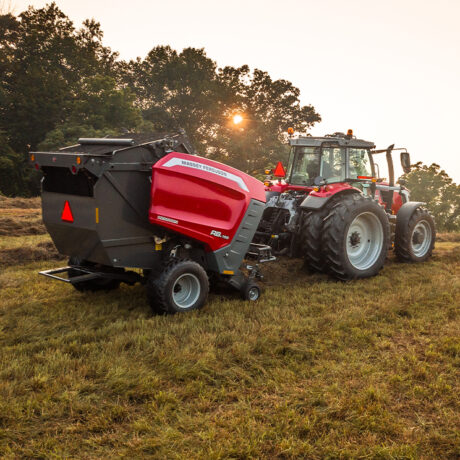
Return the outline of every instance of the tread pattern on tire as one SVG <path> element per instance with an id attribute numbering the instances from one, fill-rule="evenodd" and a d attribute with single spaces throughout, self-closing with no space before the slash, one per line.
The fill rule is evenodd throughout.
<path id="1" fill-rule="evenodd" d="M 324 272 L 324 258 L 322 248 L 322 236 L 324 220 L 329 213 L 331 208 L 336 200 L 334 196 L 320 210 L 305 212 L 302 221 L 300 232 L 301 249 L 304 259 L 304 268 L 312 272 Z"/>
<path id="2" fill-rule="evenodd" d="M 324 261 L 322 256 L 321 235 L 323 224 L 323 220 L 326 216 L 328 214 L 320 211 L 309 211 L 304 216 L 301 227 L 301 248 L 304 258 L 304 267 L 310 271 L 314 272 L 315 271 L 322 272 Z"/>
<path id="3" fill-rule="evenodd" d="M 167 301 L 167 295 L 166 290 L 171 272 L 180 265 L 186 263 L 190 263 L 194 264 L 201 269 L 206 276 L 207 284 L 207 289 L 206 296 L 208 295 L 209 289 L 209 280 L 206 272 L 200 264 L 189 259 L 173 258 L 169 258 L 162 264 L 162 268 L 159 273 L 155 270 L 149 278 L 146 286 L 150 307 L 154 313 L 165 314 L 173 314 L 177 312 L 171 309 Z"/>
<path id="4" fill-rule="evenodd" d="M 414 212 L 409 220 L 407 227 L 405 228 L 403 232 L 398 232 L 395 236 L 395 253 L 398 259 L 403 262 L 412 263 L 426 260 L 431 256 L 434 248 L 436 235 L 436 231 L 434 219 L 430 212 L 425 208 L 419 206 Z M 423 219 L 423 218 L 432 224 L 432 243 L 427 253 L 419 260 L 414 259 L 414 258 L 410 251 L 412 230 L 415 226 L 416 222 Z"/>
<path id="5" fill-rule="evenodd" d="M 378 273 L 383 266 L 390 246 L 390 228 L 388 220 L 384 210 L 376 201 L 369 197 L 357 193 L 348 195 L 333 205 L 328 215 L 324 220 L 322 236 L 322 249 L 325 262 L 324 269 L 331 275 L 338 279 L 344 281 L 364 277 L 373 276 Z M 345 259 L 347 259 L 344 235 L 344 231 L 347 226 L 347 216 L 363 205 L 364 202 L 369 205 L 378 213 L 383 216 L 382 222 L 384 234 L 384 240 L 382 250 L 386 255 L 380 257 L 379 264 L 366 271 L 371 274 L 363 273 L 362 275 L 351 272 L 346 265 Z"/>

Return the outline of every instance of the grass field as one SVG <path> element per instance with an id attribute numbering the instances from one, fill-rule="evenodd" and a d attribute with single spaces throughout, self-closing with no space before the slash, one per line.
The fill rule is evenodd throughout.
<path id="1" fill-rule="evenodd" d="M 122 287 L 117 292 L 86 294 L 36 275 L 40 269 L 62 265 L 46 234 L 28 234 L 26 220 L 37 226 L 33 211 L 22 212 L 0 201 L 0 225 L 14 213 L 21 214 L 22 229 L 0 236 L 0 457 L 9 458 L 297 458 L 459 459 L 460 455 L 460 243 L 457 236 L 445 236 L 437 246 L 431 262 L 419 265 L 402 265 L 390 259 L 379 277 L 348 283 L 335 282 L 322 275 L 305 275 L 298 261 L 283 260 L 266 270 L 265 293 L 258 303 L 247 303 L 234 296 L 211 294 L 207 306 L 199 312 L 166 317 L 150 315 L 142 286 Z"/>

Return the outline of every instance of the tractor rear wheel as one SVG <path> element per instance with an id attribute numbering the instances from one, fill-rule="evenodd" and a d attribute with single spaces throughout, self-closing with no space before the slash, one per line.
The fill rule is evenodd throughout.
<path id="1" fill-rule="evenodd" d="M 327 215 L 327 211 L 323 210 L 317 211 L 309 211 L 304 216 L 300 230 L 301 248 L 304 258 L 304 267 L 311 272 L 322 272 L 323 270 L 324 258 L 322 257 L 321 244 L 321 236 L 323 225 L 323 220 Z"/>
<path id="2" fill-rule="evenodd" d="M 322 236 L 324 220 L 329 213 L 337 198 L 333 196 L 321 209 L 304 212 L 302 219 L 300 231 L 300 237 L 301 249 L 304 259 L 304 268 L 311 272 L 324 272 L 324 258 L 322 250 Z"/>
<path id="3" fill-rule="evenodd" d="M 207 273 L 201 265 L 191 260 L 177 259 L 172 259 L 166 263 L 161 273 L 157 275 L 156 271 L 152 271 L 147 282 L 147 294 L 150 305 L 152 309 L 155 313 L 162 313 L 171 314 L 193 310 L 202 308 L 206 301 L 209 290 L 209 283 Z"/>
<path id="4" fill-rule="evenodd" d="M 406 227 L 398 230 L 395 235 L 395 252 L 399 260 L 403 262 L 423 262 L 431 256 L 434 248 L 436 233 L 434 220 L 430 213 L 425 208 L 417 208 L 412 215 Z"/>
<path id="5" fill-rule="evenodd" d="M 117 289 L 120 285 L 120 280 L 105 278 L 98 278 L 77 283 L 72 285 L 75 289 L 81 292 L 90 291 L 94 292 L 104 290 L 108 291 Z M 95 263 L 80 259 L 77 257 L 70 257 L 68 264 L 70 265 L 86 267 L 96 270 L 101 268 L 101 271 L 111 271 L 115 273 L 123 273 L 124 269 L 120 268 L 103 266 Z M 83 274 L 82 272 L 76 269 L 69 269 L 68 274 L 69 279 Z"/>
<path id="6" fill-rule="evenodd" d="M 383 266 L 386 258 L 390 243 L 390 233 L 388 217 L 382 207 L 370 197 L 366 197 L 360 194 L 347 195 L 342 201 L 335 204 L 324 221 L 322 240 L 322 246 L 325 262 L 324 266 L 331 275 L 341 280 L 346 280 L 369 277 L 377 274 Z"/>

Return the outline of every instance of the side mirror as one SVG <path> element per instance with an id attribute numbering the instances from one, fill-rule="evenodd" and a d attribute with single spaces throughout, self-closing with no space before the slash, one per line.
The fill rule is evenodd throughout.
<path id="1" fill-rule="evenodd" d="M 402 169 L 403 169 L 404 173 L 408 174 L 411 170 L 411 166 L 410 155 L 408 152 L 401 152 L 400 156 Z"/>

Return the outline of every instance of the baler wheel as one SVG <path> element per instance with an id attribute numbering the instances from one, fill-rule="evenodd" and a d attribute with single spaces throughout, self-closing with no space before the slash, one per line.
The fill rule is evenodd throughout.
<path id="1" fill-rule="evenodd" d="M 147 294 L 150 306 L 154 313 L 162 313 L 171 314 L 193 310 L 202 308 L 206 301 L 209 290 L 209 283 L 207 273 L 201 265 L 191 260 L 178 259 L 172 258 L 165 266 L 162 272 L 158 274 L 153 270 L 147 282 Z"/>
<path id="2" fill-rule="evenodd" d="M 322 244 L 325 260 L 325 267 L 331 275 L 341 280 L 346 280 L 369 277 L 377 274 L 383 266 L 390 246 L 390 237 L 389 220 L 383 208 L 370 197 L 359 194 L 353 194 L 345 197 L 334 205 L 325 219 L 323 229 Z"/>
<path id="3" fill-rule="evenodd" d="M 261 291 L 259 286 L 254 282 L 250 280 L 243 286 L 241 293 L 244 299 L 250 301 L 257 301 L 260 297 Z"/>
<path id="4" fill-rule="evenodd" d="M 119 288 L 121 281 L 119 280 L 104 278 L 98 278 L 100 279 L 95 279 L 73 284 L 73 286 L 76 290 L 81 292 L 90 291 L 94 292 L 103 290 L 107 291 L 112 290 Z M 98 265 L 94 263 L 88 261 L 82 260 L 76 257 L 70 257 L 68 264 L 77 266 L 88 267 L 95 269 L 97 269 Z M 68 274 L 69 278 L 70 278 L 83 274 L 77 270 L 69 269 Z M 124 269 L 120 268 L 111 267 L 109 268 L 115 272 L 113 273 L 120 273 L 124 272 Z M 109 267 L 105 267 L 106 271 Z"/>
<path id="5" fill-rule="evenodd" d="M 395 252 L 398 259 L 403 262 L 423 262 L 431 256 L 434 248 L 436 232 L 434 220 L 429 211 L 424 208 L 417 208 L 414 212 L 409 220 L 407 227 L 400 229 L 395 235 Z"/>

